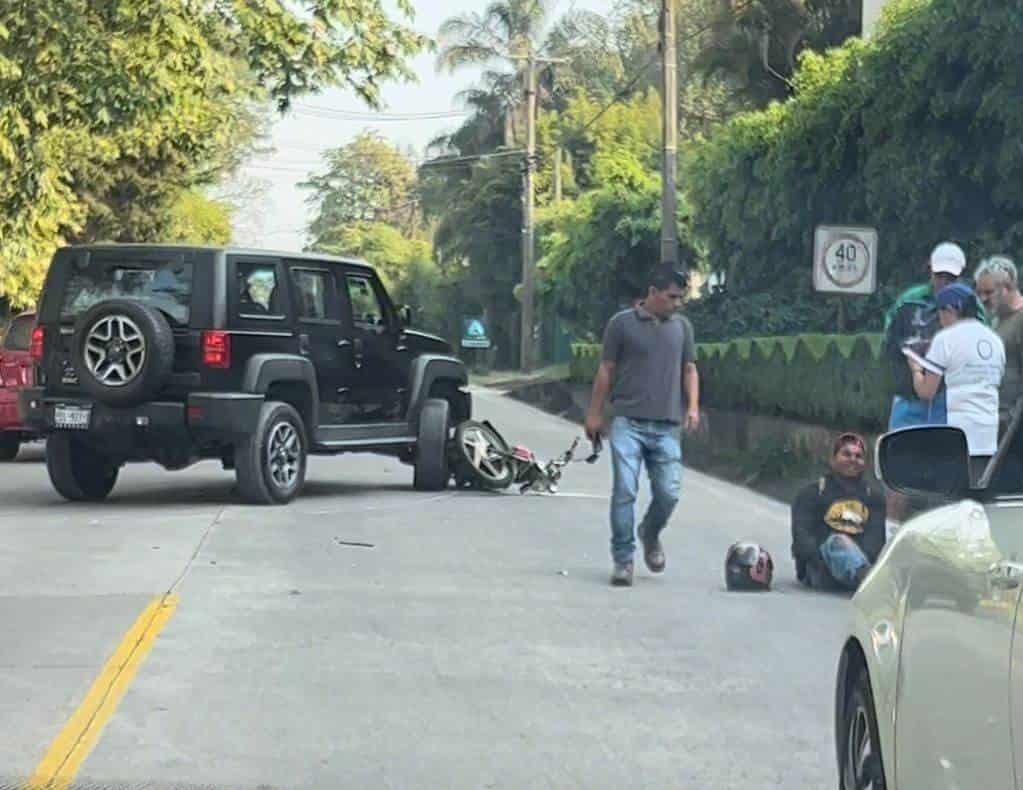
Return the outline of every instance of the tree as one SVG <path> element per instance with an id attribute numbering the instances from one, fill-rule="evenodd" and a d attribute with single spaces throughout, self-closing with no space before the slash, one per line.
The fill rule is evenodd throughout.
<path id="1" fill-rule="evenodd" d="M 596 336 L 611 315 L 642 293 L 648 272 L 660 261 L 660 179 L 658 170 L 660 127 L 656 110 L 660 100 L 654 90 L 610 109 L 585 133 L 592 148 L 585 165 L 578 173 L 581 183 L 587 187 L 576 199 L 548 205 L 540 213 L 540 291 L 547 304 L 568 321 L 578 336 Z M 692 241 L 684 202 L 677 218 L 682 261 L 691 266 L 699 264 L 697 251 Z M 561 120 L 570 125 L 575 118 L 589 115 L 589 102 L 580 96 Z"/>
<path id="2" fill-rule="evenodd" d="M 377 222 L 366 222 L 338 229 L 333 238 L 314 247 L 317 251 L 344 256 L 352 256 L 365 259 L 374 265 L 387 285 L 392 288 L 401 281 L 408 267 L 417 262 L 429 262 L 431 258 L 431 244 L 426 240 L 405 237 L 399 230 L 388 224 Z"/>
<path id="3" fill-rule="evenodd" d="M 416 200 L 414 192 L 415 172 L 409 159 L 375 131 L 363 131 L 350 143 L 324 153 L 326 172 L 312 176 L 299 186 L 311 191 L 307 201 L 318 207 L 318 212 L 308 228 L 313 237 L 312 247 L 317 249 L 336 244 L 340 235 L 362 223 L 382 222 L 405 228 L 409 234 L 415 230 L 417 221 Z"/>
<path id="4" fill-rule="evenodd" d="M 285 109 L 293 96 L 324 84 L 347 83 L 372 104 L 378 100 L 379 80 L 409 75 L 404 59 L 424 46 L 424 39 L 387 17 L 379 0 L 307 0 L 286 6 L 277 0 L 212 0 L 202 3 L 182 3 L 177 0 L 42 0 L 6 5 L 0 12 L 0 167 L 6 176 L 0 183 L 0 292 L 16 305 L 31 303 L 53 248 L 66 240 L 104 237 L 142 241 L 165 233 L 173 204 L 182 190 L 208 183 L 230 167 L 255 132 L 247 103 L 268 96 Z"/>
<path id="5" fill-rule="evenodd" d="M 226 203 L 209 197 L 201 192 L 194 190 L 182 191 L 170 209 L 170 219 L 164 237 L 167 242 L 189 244 L 225 245 L 230 241 L 232 233 L 231 218 L 231 211 Z"/>
<path id="6" fill-rule="evenodd" d="M 971 259 L 1023 245 L 1023 189 L 1017 179 L 1005 177 L 1023 166 L 1023 112 L 1015 97 L 1023 64 L 1023 10 L 1017 5 L 992 5 L 984 0 L 908 0 L 890 5 L 879 29 L 869 41 L 853 39 L 823 55 L 804 53 L 795 77 L 796 90 L 792 99 L 738 117 L 690 149 L 683 165 L 697 233 L 707 248 L 709 264 L 723 273 L 735 305 L 753 291 L 769 295 L 772 311 L 802 307 L 821 298 L 810 292 L 809 259 L 816 224 L 839 222 L 877 227 L 881 241 L 877 281 L 889 289 L 922 279 L 925 255 L 939 240 L 954 239 L 963 245 Z M 850 303 L 849 328 L 879 329 L 885 293 Z M 824 327 L 806 320 L 800 329 L 818 330 Z"/>
<path id="7" fill-rule="evenodd" d="M 543 50 L 542 29 L 548 14 L 551 0 L 493 0 L 482 13 L 474 12 L 447 19 L 441 26 L 439 32 L 441 47 L 437 60 L 438 68 L 453 71 L 468 66 L 485 66 L 496 62 L 507 63 L 509 58 L 515 58 L 511 73 L 504 69 L 485 72 L 484 81 L 491 93 L 503 100 L 505 116 L 504 145 L 511 145 L 513 141 L 524 129 L 524 111 L 521 92 L 524 87 L 525 62 L 520 59 L 530 54 L 541 54 Z"/>
<path id="8" fill-rule="evenodd" d="M 797 68 L 799 54 L 806 50 L 823 51 L 859 34 L 861 23 L 861 0 L 718 0 L 709 33 L 703 40 L 699 56 L 694 63 L 696 70 L 707 76 L 724 76 L 737 86 L 752 107 L 765 107 L 770 101 L 783 99 L 791 94 L 793 87 L 792 78 Z"/>
<path id="9" fill-rule="evenodd" d="M 521 234 L 522 212 L 519 162 L 509 156 L 432 170 L 425 174 L 422 187 L 425 214 L 428 219 L 437 221 L 434 239 L 435 255 L 445 276 L 455 285 L 453 306 L 457 312 L 487 315 L 494 331 L 498 365 L 512 365 L 517 357 L 517 303 L 513 294 L 521 274 Z"/>

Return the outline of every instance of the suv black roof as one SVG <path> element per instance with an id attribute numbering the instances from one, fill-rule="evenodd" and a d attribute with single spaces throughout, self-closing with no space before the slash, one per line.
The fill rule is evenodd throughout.
<path id="1" fill-rule="evenodd" d="M 207 252 L 253 256 L 271 256 L 292 259 L 322 262 L 330 262 L 372 270 L 372 266 L 363 260 L 321 253 L 312 253 L 228 246 L 192 245 L 148 243 L 95 243 L 97 244 L 74 245 L 67 246 L 61 249 L 74 251 L 127 250 L 174 250 L 198 252 Z"/>

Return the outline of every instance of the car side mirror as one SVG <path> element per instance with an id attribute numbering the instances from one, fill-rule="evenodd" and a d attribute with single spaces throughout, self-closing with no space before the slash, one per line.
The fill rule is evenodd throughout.
<path id="1" fill-rule="evenodd" d="M 413 321 L 413 310 L 410 306 L 406 305 L 400 308 L 398 312 L 401 322 L 404 327 L 410 327 Z"/>
<path id="2" fill-rule="evenodd" d="M 960 428 L 945 426 L 925 426 L 901 429 L 883 435 L 878 442 L 876 455 L 877 475 L 887 487 L 901 494 L 917 495 L 924 494 L 938 495 L 951 499 L 964 497 L 971 490 L 970 459 L 966 435 Z"/>

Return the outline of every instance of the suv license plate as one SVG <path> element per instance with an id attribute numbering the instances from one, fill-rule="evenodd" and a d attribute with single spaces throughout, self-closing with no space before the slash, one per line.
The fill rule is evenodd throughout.
<path id="1" fill-rule="evenodd" d="M 91 407 L 75 406 L 57 406 L 54 410 L 54 423 L 56 428 L 85 430 L 89 428 L 91 413 Z"/>

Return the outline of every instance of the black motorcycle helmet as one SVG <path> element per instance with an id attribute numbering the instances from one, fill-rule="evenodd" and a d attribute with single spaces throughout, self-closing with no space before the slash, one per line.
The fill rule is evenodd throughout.
<path id="1" fill-rule="evenodd" d="M 728 590 L 764 591 L 769 590 L 773 577 L 773 561 L 769 552 L 758 544 L 740 541 L 733 544 L 728 550 L 725 563 L 725 579 Z"/>

